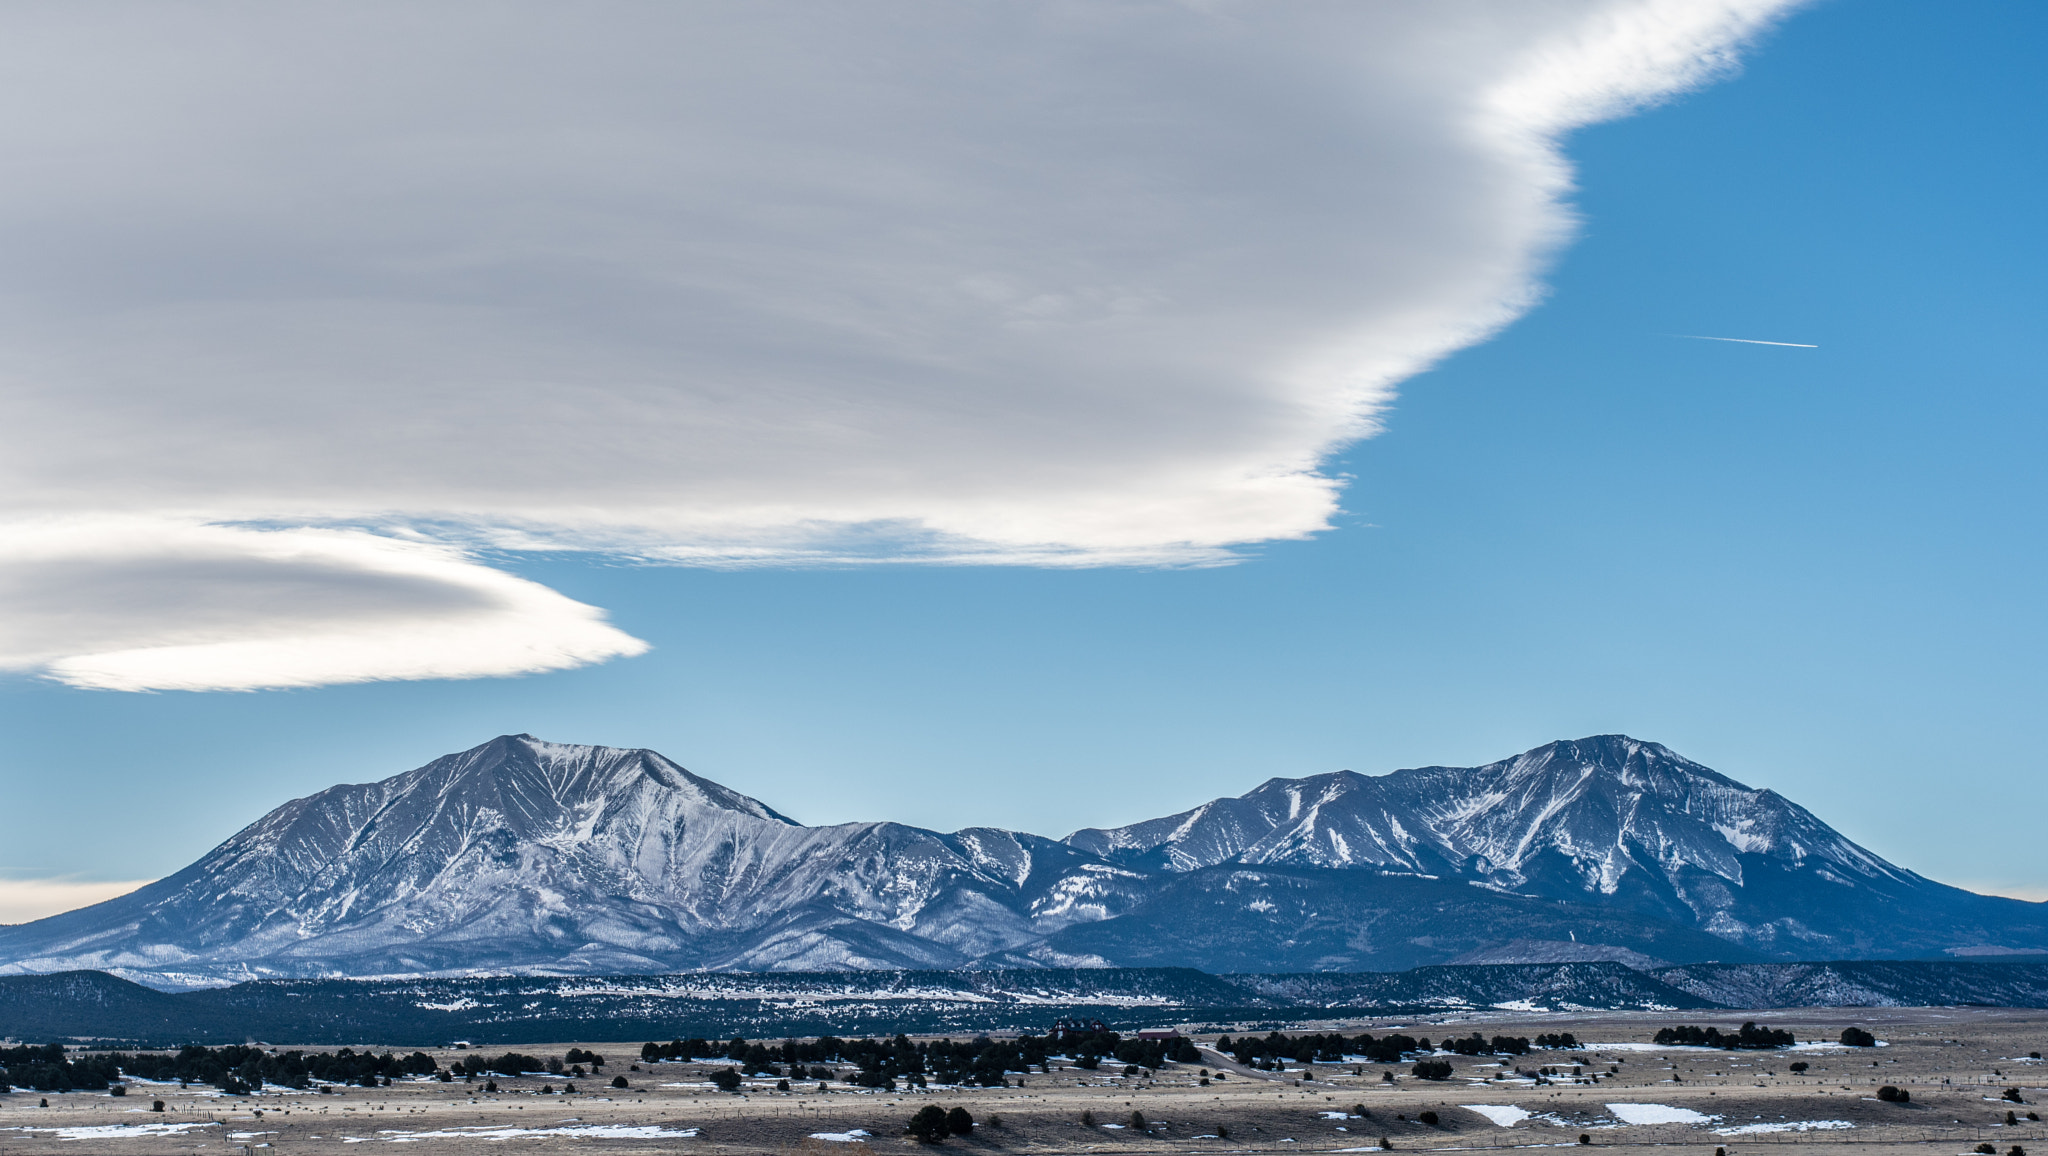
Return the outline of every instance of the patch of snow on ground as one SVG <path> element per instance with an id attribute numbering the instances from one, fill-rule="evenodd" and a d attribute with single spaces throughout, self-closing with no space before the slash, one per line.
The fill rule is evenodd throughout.
<path id="1" fill-rule="evenodd" d="M 560 1136 L 583 1139 L 619 1139 L 694 1138 L 698 1133 L 697 1129 L 666 1130 L 657 1125 L 634 1126 L 628 1125 L 578 1125 L 569 1127 L 531 1128 L 477 1126 L 446 1129 L 424 1132 L 413 1132 L 398 1130 L 380 1130 L 379 1135 L 394 1144 L 449 1139 L 477 1139 L 497 1141 L 546 1136 Z M 355 1138 L 344 1138 L 350 1142 L 361 1142 Z"/>
<path id="2" fill-rule="evenodd" d="M 810 1139 L 832 1142 L 864 1142 L 870 1133 L 863 1129 L 856 1129 L 846 1132 L 823 1132 L 810 1134 Z"/>
<path id="3" fill-rule="evenodd" d="M 179 1135 L 189 1130 L 219 1126 L 211 1122 L 183 1123 L 128 1124 L 47 1128 L 23 1127 L 12 1129 L 17 1131 L 54 1133 L 59 1141 L 70 1141 L 100 1139 L 120 1139 L 150 1136 Z"/>
<path id="4" fill-rule="evenodd" d="M 1816 1121 L 1797 1121 L 1754 1124 L 1714 1129 L 1717 1134 L 1733 1136 L 1765 1133 L 1802 1132 L 1818 1130 L 1840 1130 L 1854 1128 L 1852 1123 L 1839 1120 L 1820 1120 Z"/>
<path id="5" fill-rule="evenodd" d="M 1477 1105 L 1460 1105 L 1465 1109 L 1484 1116 L 1498 1127 L 1511 1127 L 1515 1124 L 1532 1117 L 1534 1114 L 1522 1108 L 1510 1105 L 1496 1105 L 1481 1104 Z"/>
<path id="6" fill-rule="evenodd" d="M 1721 1117 L 1705 1115 L 1691 1109 L 1658 1104 L 1610 1103 L 1605 1105 L 1609 1112 L 1627 1125 L 1686 1124 L 1701 1124 L 1717 1121 Z"/>

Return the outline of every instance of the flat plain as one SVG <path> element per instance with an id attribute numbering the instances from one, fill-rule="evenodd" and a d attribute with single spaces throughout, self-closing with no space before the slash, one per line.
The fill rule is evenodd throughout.
<path id="1" fill-rule="evenodd" d="M 2048 1132 L 2038 1117 L 2048 1100 L 2048 1065 L 2030 1055 L 2048 1049 L 2048 1010 L 1979 1008 L 1829 1009 L 1721 1013 L 1510 1013 L 1286 1023 L 1283 1031 L 1404 1032 L 1420 1036 L 1575 1034 L 1582 1046 L 1515 1057 L 1452 1057 L 1449 1080 L 1417 1079 L 1406 1065 L 1348 1062 L 1282 1072 L 1252 1071 L 1205 1047 L 1202 1063 L 1169 1065 L 1139 1078 L 1061 1065 L 1022 1077 L 1022 1087 L 867 1090 L 806 1080 L 781 1093 L 773 1080 L 750 1080 L 738 1095 L 719 1091 L 707 1079 L 716 1064 L 634 1064 L 641 1041 L 570 1041 L 515 1049 L 547 1057 L 577 1046 L 608 1057 L 603 1079 L 585 1079 L 570 1093 L 559 1076 L 497 1077 L 495 1094 L 476 1083 L 400 1082 L 391 1087 L 225 1097 L 205 1088 L 131 1083 L 129 1093 L 0 1094 L 0 1153 L 320 1153 L 395 1143 L 420 1156 L 502 1149 L 523 1153 L 700 1153 L 917 1151 L 903 1126 L 924 1105 L 967 1108 L 977 1127 L 936 1149 L 961 1153 L 1161 1153 L 1314 1152 L 1462 1152 L 1584 1146 L 1616 1154 L 1678 1149 L 1706 1156 L 1778 1152 L 1920 1152 L 1964 1156 L 1984 1145 L 2048 1156 Z M 1681 1022 L 1730 1028 L 1747 1019 L 1793 1032 L 1801 1045 L 1768 1053 L 1654 1046 L 1655 1031 Z M 1188 1031 L 1199 1044 L 1275 1025 L 1202 1025 Z M 1856 1049 L 1832 1043 L 1851 1024 L 1871 1030 L 1882 1046 Z M 1876 1099 L 1884 1084 L 1910 1092 L 1908 1104 Z M 428 1048 L 445 1067 L 464 1053 Z M 607 1087 L 612 1075 L 625 1075 L 628 1089 Z"/>

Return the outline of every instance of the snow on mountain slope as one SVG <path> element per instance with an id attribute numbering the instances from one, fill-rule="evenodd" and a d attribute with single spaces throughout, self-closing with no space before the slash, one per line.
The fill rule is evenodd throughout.
<path id="1" fill-rule="evenodd" d="M 1614 735 L 1546 745 L 1511 759 L 1476 768 L 1429 767 L 1370 777 L 1346 771 L 1300 779 L 1273 779 L 1241 798 L 1217 800 L 1181 814 L 1117 829 L 1078 831 L 1066 841 L 1088 852 L 1182 871 L 1224 863 L 1340 867 L 1474 874 L 1509 888 L 1520 887 L 1547 852 L 1570 860 L 1589 889 L 1612 894 L 1628 872 L 1681 863 L 1702 867 L 1740 884 L 1742 853 L 1762 854 L 1794 863 L 1815 857 L 1854 877 L 1906 880 L 1910 875 L 1849 842 L 1806 811 L 1767 790 L 1755 791 L 1655 744 Z"/>
<path id="2" fill-rule="evenodd" d="M 1067 838 L 1070 845 L 1128 866 L 1184 873 L 1228 864 L 1353 869 L 1460 879 L 1503 892 L 1601 904 L 1698 927 L 1725 939 L 1774 951 L 1875 953 L 1903 918 L 1918 932 L 1943 922 L 1945 909 L 1987 899 L 1928 881 L 1859 847 L 1795 804 L 1768 790 L 1754 790 L 1653 743 L 1618 735 L 1554 743 L 1478 768 L 1428 767 L 1369 777 L 1346 771 L 1300 779 L 1273 779 L 1241 798 L 1218 800 L 1180 814 L 1121 828 L 1080 830 Z M 2041 920 L 2019 907 L 1992 913 L 2034 925 Z M 1880 908 L 1893 927 L 1868 922 Z"/>
<path id="3" fill-rule="evenodd" d="M 1969 894 L 1889 865 L 1773 792 L 1753 790 L 1656 745 L 1614 735 L 1552 744 L 1492 765 L 1272 780 L 1246 795 L 1125 828 L 1079 831 L 1064 841 L 986 827 L 945 834 L 884 821 L 809 828 L 649 751 L 555 744 L 519 734 L 378 782 L 337 787 L 280 806 L 178 874 L 110 902 L 0 931 L 0 974 L 99 968 L 170 986 L 264 976 L 385 976 L 470 973 L 615 974 L 695 970 L 794 970 L 1127 965 L 1366 970 L 1438 962 L 1533 937 L 1605 950 L 1605 957 L 1676 960 L 1915 957 L 1955 951 L 2048 949 L 2048 906 Z"/>
<path id="4" fill-rule="evenodd" d="M 946 836 L 890 822 L 804 828 L 755 800 L 691 774 L 655 752 L 548 743 L 512 735 L 381 782 L 337 787 L 281 806 L 179 874 L 109 903 L 0 932 L 0 951 L 21 970 L 89 967 L 227 977 L 266 974 L 407 974 L 483 968 L 639 971 L 702 967 L 951 967 L 984 954 L 1032 945 L 1048 930 L 1117 911 L 1139 875 L 1043 837 L 980 828 Z"/>

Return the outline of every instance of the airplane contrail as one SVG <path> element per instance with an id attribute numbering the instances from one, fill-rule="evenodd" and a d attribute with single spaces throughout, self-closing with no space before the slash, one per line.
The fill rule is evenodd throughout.
<path id="1" fill-rule="evenodd" d="M 1681 338 L 1730 342 L 1801 348 L 1820 348 L 1814 344 L 1796 343 L 1700 335 L 1673 335 Z"/>

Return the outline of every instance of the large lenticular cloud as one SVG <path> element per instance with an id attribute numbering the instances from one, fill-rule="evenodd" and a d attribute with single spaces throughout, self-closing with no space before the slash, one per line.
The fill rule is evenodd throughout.
<path id="1" fill-rule="evenodd" d="M 1217 563 L 1245 544 L 1311 535 L 1329 524 L 1340 490 L 1319 463 L 1372 428 L 1395 383 L 1518 315 L 1570 223 L 1558 135 L 1710 79 L 1788 0 L 1419 0 L 1403 2 L 519 3 L 17 5 L 0 14 L 0 246 L 0 517 L 34 530 L 0 537 L 0 576 L 70 573 L 72 585 L 21 595 L 34 646 L 0 646 L 0 661 L 93 686 L 244 687 L 548 670 L 638 650 L 589 608 L 530 596 L 461 551 L 484 543 L 590 549 L 684 562 L 773 564 L 854 557 L 1049 565 Z M 249 550 L 239 580 L 302 591 L 238 620 L 180 558 L 207 526 L 207 549 Z M 407 648 L 405 623 L 448 600 L 492 628 Z M 301 582 L 265 534 L 338 533 Z M 76 533 L 70 571 L 50 561 L 52 525 Z M 117 592 L 140 576 L 155 599 L 141 616 Z M 412 550 L 411 586 L 378 577 Z"/>

